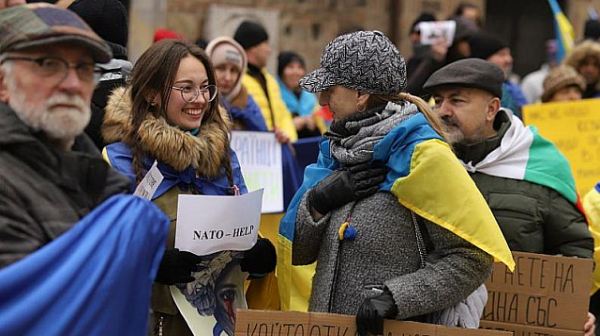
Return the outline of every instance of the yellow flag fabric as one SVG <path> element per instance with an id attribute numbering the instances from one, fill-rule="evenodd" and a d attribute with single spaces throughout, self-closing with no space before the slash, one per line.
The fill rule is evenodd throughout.
<path id="1" fill-rule="evenodd" d="M 585 195 L 583 201 L 583 207 L 587 216 L 590 231 L 594 240 L 594 253 L 593 258 L 596 262 L 596 266 L 593 273 L 591 295 L 593 295 L 600 287 L 600 267 L 598 266 L 600 262 L 600 182 L 597 186 Z"/>
<path id="2" fill-rule="evenodd" d="M 510 249 L 504 239 L 497 239 L 503 235 L 494 217 L 485 200 L 464 168 L 459 162 L 447 144 L 439 140 L 435 139 L 422 142 L 415 147 L 411 162 L 410 174 L 397 180 L 391 188 L 391 192 L 398 197 L 400 203 L 420 216 L 445 228 L 478 247 L 494 257 L 496 261 L 502 262 L 512 271 L 515 265 Z"/>

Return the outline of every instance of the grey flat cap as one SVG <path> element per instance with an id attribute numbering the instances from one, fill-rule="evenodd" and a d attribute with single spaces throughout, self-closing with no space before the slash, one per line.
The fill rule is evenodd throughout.
<path id="1" fill-rule="evenodd" d="M 449 86 L 454 86 L 481 89 L 490 93 L 496 97 L 502 98 L 502 87 L 504 80 L 504 74 L 500 68 L 492 63 L 481 59 L 470 58 L 454 62 L 440 69 L 432 74 L 423 86 L 424 90 L 430 93 L 434 93 L 437 88 Z"/>

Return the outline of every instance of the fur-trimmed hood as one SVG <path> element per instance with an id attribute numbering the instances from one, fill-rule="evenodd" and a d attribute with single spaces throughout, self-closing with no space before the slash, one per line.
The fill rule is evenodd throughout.
<path id="1" fill-rule="evenodd" d="M 600 45 L 595 42 L 587 40 L 575 46 L 569 54 L 567 54 L 563 62 L 563 63 L 572 67 L 576 70 L 578 70 L 580 65 L 587 57 L 591 57 L 595 58 L 598 63 L 600 63 Z M 595 86 L 596 90 L 600 90 L 600 80 Z"/>
<path id="2" fill-rule="evenodd" d="M 179 172 L 183 171 L 191 166 L 200 174 L 212 179 L 220 175 L 223 159 L 228 157 L 230 150 L 227 145 L 229 135 L 225 132 L 214 122 L 203 121 L 197 136 L 168 124 L 164 118 L 155 118 L 152 114 L 148 114 L 148 118 L 142 122 L 139 132 L 140 147 L 145 154 L 159 161 L 167 164 Z M 125 88 L 117 88 L 111 94 L 108 100 L 102 130 L 102 135 L 106 144 L 125 140 L 132 131 L 131 116 L 132 101 L 130 91 Z M 223 109 L 219 108 L 223 120 L 228 120 L 227 114 Z"/>

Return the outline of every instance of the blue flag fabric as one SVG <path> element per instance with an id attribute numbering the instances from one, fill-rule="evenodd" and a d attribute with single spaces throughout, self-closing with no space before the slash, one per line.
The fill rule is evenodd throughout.
<path id="1" fill-rule="evenodd" d="M 138 197 L 119 195 L 107 200 L 61 236 L 25 258 L 0 270 L 0 335 L 39 336 L 59 336 L 74 335 L 99 336 L 114 335 L 143 336 L 147 333 L 151 289 L 163 252 L 169 225 L 168 218 L 153 204 Z"/>

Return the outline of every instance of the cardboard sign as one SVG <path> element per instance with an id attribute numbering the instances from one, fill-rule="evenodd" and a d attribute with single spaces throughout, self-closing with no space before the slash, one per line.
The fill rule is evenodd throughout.
<path id="1" fill-rule="evenodd" d="M 585 332 L 581 331 L 574 331 L 563 329 L 536 327 L 522 325 L 497 322 L 481 321 L 480 328 L 490 330 L 507 331 L 511 332 L 516 336 L 583 336 Z"/>
<path id="2" fill-rule="evenodd" d="M 260 223 L 262 194 L 262 189 L 243 195 L 237 196 L 179 195 L 175 239 L 175 247 L 185 251 L 189 251 L 201 256 L 224 250 L 242 251 L 250 249 L 257 242 L 257 235 Z"/>
<path id="3" fill-rule="evenodd" d="M 586 99 L 581 101 L 561 103 L 548 103 L 523 106 L 523 119 L 526 124 L 536 126 L 542 136 L 553 142 L 566 157 L 570 164 L 579 194 L 583 195 L 590 191 L 600 179 L 600 112 L 600 99 Z"/>
<path id="4" fill-rule="evenodd" d="M 235 336 L 358 336 L 355 316 L 333 314 L 250 310 L 237 310 Z M 452 328 L 436 325 L 386 320 L 384 324 L 384 330 L 383 335 L 388 336 L 468 336 L 472 335 L 487 336 L 510 336 L 509 332 Z"/>
<path id="5" fill-rule="evenodd" d="M 568 329 L 577 331 L 582 330 L 587 316 L 593 264 L 593 260 L 589 259 L 570 258 L 518 252 L 513 252 L 516 268 L 512 274 L 503 263 L 495 263 L 492 274 L 485 283 L 488 290 L 488 300 L 482 316 L 483 320 L 548 328 Z"/>
<path id="6" fill-rule="evenodd" d="M 452 20 L 447 21 L 442 21 L 422 22 L 418 25 L 420 33 L 420 40 L 421 44 L 426 45 L 430 45 L 434 44 L 441 38 L 445 40 L 448 46 L 452 45 L 452 44 L 456 29 L 456 22 Z"/>
<path id="7" fill-rule="evenodd" d="M 232 131 L 231 148 L 235 151 L 241 166 L 242 171 L 246 185 L 249 191 L 264 189 L 262 213 L 277 213 L 283 211 L 283 188 L 282 155 L 281 145 L 277 141 L 273 132 L 269 132 Z"/>

